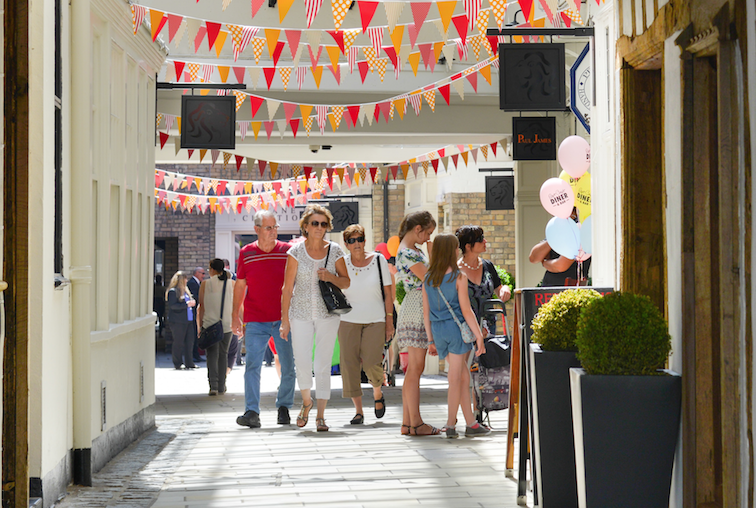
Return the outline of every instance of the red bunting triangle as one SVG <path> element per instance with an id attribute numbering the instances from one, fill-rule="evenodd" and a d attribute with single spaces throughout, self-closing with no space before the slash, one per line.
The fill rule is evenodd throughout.
<path id="1" fill-rule="evenodd" d="M 251 14 L 253 19 L 261 7 L 265 2 L 265 0 L 251 0 Z M 196 1 L 199 2 L 199 0 Z"/>
<path id="2" fill-rule="evenodd" d="M 445 148 L 443 148 L 438 150 L 439 157 L 443 158 L 445 155 Z"/>
<path id="3" fill-rule="evenodd" d="M 491 143 L 490 146 L 492 150 L 493 155 L 496 156 L 496 154 L 498 142 L 493 142 L 495 143 Z"/>
<path id="4" fill-rule="evenodd" d="M 432 159 L 431 162 L 432 165 L 435 173 L 439 172 L 438 171 L 439 161 L 439 159 Z"/>
<path id="5" fill-rule="evenodd" d="M 473 88 L 476 93 L 477 93 L 477 80 L 478 72 L 476 71 L 472 72 L 466 76 L 467 80 L 469 81 Z"/>
<path id="6" fill-rule="evenodd" d="M 413 49 L 414 49 L 418 35 L 420 30 L 417 26 L 413 24 L 408 24 L 407 28 L 409 35 L 412 50 Z M 411 4 L 414 5 L 416 4 Z"/>
<path id="7" fill-rule="evenodd" d="M 164 147 L 169 137 L 169 134 L 167 133 L 159 132 L 161 149 Z"/>
<path id="8" fill-rule="evenodd" d="M 265 171 L 266 165 L 267 165 L 267 161 L 266 161 L 259 159 L 258 158 L 258 163 L 261 177 L 262 177 Z"/>
<path id="9" fill-rule="evenodd" d="M 194 151 L 193 149 L 189 149 L 188 152 L 188 158 L 189 160 L 192 156 Z"/>
<path id="10" fill-rule="evenodd" d="M 391 104 L 390 101 L 388 101 L 378 104 L 378 105 L 387 123 L 389 122 L 390 114 L 390 108 Z"/>
<path id="11" fill-rule="evenodd" d="M 357 63 L 362 82 L 364 84 L 365 79 L 369 69 L 369 65 L 367 61 L 361 61 Z"/>
<path id="12" fill-rule="evenodd" d="M 318 52 L 314 53 L 312 47 L 308 45 L 308 47 L 310 54 L 313 71 L 316 68 L 323 49 L 323 46 L 318 46 L 317 51 Z"/>
<path id="13" fill-rule="evenodd" d="M 274 66 L 277 66 L 279 60 L 285 46 L 285 43 L 282 41 L 278 41 L 275 49 L 273 55 Z"/>
<path id="14" fill-rule="evenodd" d="M 377 169 L 378 168 L 374 167 L 369 168 L 369 169 L 371 176 L 371 181 L 374 182 L 377 173 Z"/>
<path id="15" fill-rule="evenodd" d="M 163 181 L 165 175 L 165 171 L 156 171 L 155 180 L 155 187 L 159 187 Z"/>
<path id="16" fill-rule="evenodd" d="M 285 30 L 285 34 L 288 42 L 292 58 L 296 58 L 296 53 L 300 42 L 301 36 L 301 31 L 297 30 Z"/>
<path id="17" fill-rule="evenodd" d="M 418 48 L 421 54 L 425 68 L 427 69 L 433 57 L 432 54 L 432 43 L 428 43 L 426 44 L 418 44 Z"/>
<path id="18" fill-rule="evenodd" d="M 225 180 L 220 180 L 217 188 L 216 195 L 220 196 L 225 194 L 225 192 L 226 186 L 228 182 Z"/>
<path id="19" fill-rule="evenodd" d="M 345 54 L 344 41 L 344 35 L 343 31 L 339 30 L 328 30 L 325 32 L 329 33 L 337 44 L 342 53 Z"/>
<path id="20" fill-rule="evenodd" d="M 207 32 L 207 28 L 205 26 L 201 26 L 198 30 L 197 34 L 196 34 L 194 42 L 195 48 L 195 52 L 196 54 L 198 50 L 201 43 Z"/>
<path id="21" fill-rule="evenodd" d="M 172 42 L 183 20 L 183 17 L 179 15 L 167 13 L 166 15 L 168 23 L 169 31 L 169 42 Z"/>
<path id="22" fill-rule="evenodd" d="M 236 166 L 238 172 L 240 169 L 241 164 L 244 158 L 244 156 L 236 155 L 235 154 Z"/>
<path id="23" fill-rule="evenodd" d="M 265 121 L 267 122 L 263 122 L 268 140 L 270 140 L 271 135 L 273 131 L 274 126 L 274 122 L 272 121 Z"/>
<path id="24" fill-rule="evenodd" d="M 267 84 L 268 89 L 269 91 L 276 71 L 275 67 L 264 67 L 263 70 Z"/>
<path id="25" fill-rule="evenodd" d="M 442 96 L 447 104 L 448 105 L 450 105 L 450 84 L 446 84 L 438 88 L 439 91 Z"/>
<path id="26" fill-rule="evenodd" d="M 309 166 L 304 166 L 304 171 L 306 180 L 309 180 L 311 176 L 312 170 L 313 168 Z"/>
<path id="27" fill-rule="evenodd" d="M 243 85 L 244 81 L 245 67 L 233 67 L 233 71 L 238 83 Z"/>
<path id="28" fill-rule="evenodd" d="M 379 120 L 380 114 L 380 109 L 377 104 L 376 107 L 374 109 L 374 120 L 377 121 Z"/>
<path id="29" fill-rule="evenodd" d="M 255 96 L 250 94 L 249 97 L 251 108 L 251 114 L 252 114 L 251 118 L 254 118 L 264 101 L 262 97 Z"/>
<path id="30" fill-rule="evenodd" d="M 358 8 L 359 8 L 363 31 L 363 32 L 367 32 L 368 26 L 374 15 L 378 5 L 378 2 L 372 1 L 357 1 Z"/>
<path id="31" fill-rule="evenodd" d="M 352 120 L 352 124 L 356 126 L 356 123 L 359 117 L 360 107 L 359 105 L 356 105 L 352 106 L 348 106 L 347 109 Z"/>
<path id="32" fill-rule="evenodd" d="M 411 2 L 411 7 L 414 23 L 415 28 L 419 31 L 419 30 L 426 18 L 428 13 L 431 6 L 431 2 Z"/>
<path id="33" fill-rule="evenodd" d="M 176 82 L 180 81 L 185 65 L 185 62 L 175 61 L 174 62 L 175 71 L 176 77 Z"/>
<path id="34" fill-rule="evenodd" d="M 525 19 L 527 23 L 531 20 L 533 4 L 533 0 L 518 0 L 520 6 Z"/>
<path id="35" fill-rule="evenodd" d="M 341 66 L 337 65 L 335 67 L 331 65 L 329 67 L 338 85 L 339 84 L 340 86 L 340 80 L 341 76 L 340 71 L 340 67 Z"/>
<path id="36" fill-rule="evenodd" d="M 388 46 L 382 48 L 386 54 L 389 58 L 395 69 L 398 67 L 396 49 L 392 46 Z"/>
<path id="37" fill-rule="evenodd" d="M 457 165 L 459 156 L 459 154 L 455 154 L 451 156 L 452 158 L 453 163 L 456 169 Z"/>
<path id="38" fill-rule="evenodd" d="M 221 28 L 221 25 L 222 24 L 208 21 L 205 22 L 207 28 L 208 42 L 209 46 L 208 50 L 212 50 L 217 38 Z"/>
<path id="39" fill-rule="evenodd" d="M 487 36 L 488 41 L 490 45 L 494 55 L 498 55 L 498 37 L 496 36 Z"/>
<path id="40" fill-rule="evenodd" d="M 465 44 L 467 35 L 468 27 L 468 18 L 466 14 L 461 14 L 456 16 L 452 17 L 452 21 L 459 35 L 462 40 L 462 44 Z"/>
<path id="41" fill-rule="evenodd" d="M 289 123 L 291 127 L 294 138 L 296 138 L 296 137 L 300 123 L 300 119 L 296 118 L 298 119 L 292 119 Z"/>
<path id="42" fill-rule="evenodd" d="M 284 109 L 286 121 L 288 123 L 290 122 L 294 113 L 298 108 L 298 104 L 292 103 L 288 103 L 284 102 L 283 107 L 284 105 Z"/>
<path id="43" fill-rule="evenodd" d="M 569 28 L 571 27 L 572 20 L 571 19 L 565 12 L 560 12 L 560 14 L 566 27 Z"/>
<path id="44" fill-rule="evenodd" d="M 390 170 L 394 180 L 398 179 L 397 178 L 397 176 L 398 166 L 390 166 Z"/>

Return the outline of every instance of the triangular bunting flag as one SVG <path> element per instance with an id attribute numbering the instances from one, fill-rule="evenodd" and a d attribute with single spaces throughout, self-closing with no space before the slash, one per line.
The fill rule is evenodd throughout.
<path id="1" fill-rule="evenodd" d="M 334 23 L 334 27 L 337 31 L 339 29 L 347 13 L 352 2 L 352 0 L 331 0 L 333 16 Z"/>
<path id="2" fill-rule="evenodd" d="M 369 24 L 373 17 L 378 6 L 378 2 L 372 1 L 362 1 L 358 0 L 357 5 L 359 9 L 363 32 L 367 31 Z"/>
<path id="3" fill-rule="evenodd" d="M 152 41 L 154 42 L 168 20 L 164 13 L 150 8 L 150 18 Z"/>
<path id="4" fill-rule="evenodd" d="M 452 0 L 448 1 L 440 1 L 436 3 L 443 26 L 444 32 L 448 32 L 448 29 L 455 9 L 457 4 L 457 0 Z"/>
<path id="5" fill-rule="evenodd" d="M 221 24 L 213 22 L 205 21 L 208 39 L 208 50 L 211 50 L 215 44 L 217 38 L 220 32 Z"/>
<path id="6" fill-rule="evenodd" d="M 267 85 L 268 90 L 270 90 L 271 85 L 275 75 L 276 68 L 274 67 L 264 67 L 263 70 Z"/>
<path id="7" fill-rule="evenodd" d="M 452 17 L 452 21 L 464 45 L 466 41 L 468 30 L 468 20 L 467 15 L 463 14 L 456 16 Z"/>
<path id="8" fill-rule="evenodd" d="M 307 28 L 310 28 L 312 23 L 316 17 L 322 4 L 322 0 L 305 0 L 306 17 L 307 23 Z"/>
<path id="9" fill-rule="evenodd" d="M 273 58 L 276 48 L 278 40 L 280 34 L 280 30 L 278 29 L 265 28 L 264 30 L 265 38 L 267 42 L 268 49 L 270 57 Z"/>
<path id="10" fill-rule="evenodd" d="M 295 0 L 278 0 L 277 3 L 279 14 L 279 22 L 282 24 L 286 16 L 294 1 Z"/>
<path id="11" fill-rule="evenodd" d="M 388 22 L 388 28 L 389 32 L 393 32 L 396 26 L 404 6 L 404 2 L 384 2 L 384 6 Z"/>

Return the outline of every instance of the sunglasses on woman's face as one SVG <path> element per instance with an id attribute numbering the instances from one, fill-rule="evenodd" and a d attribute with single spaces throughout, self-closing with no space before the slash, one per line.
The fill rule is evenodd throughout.
<path id="1" fill-rule="evenodd" d="M 327 228 L 328 226 L 328 222 L 326 221 L 320 221 L 322 222 L 315 221 L 311 221 L 309 224 L 314 227 L 320 227 Z"/>
<path id="2" fill-rule="evenodd" d="M 347 239 L 347 243 L 351 245 L 352 244 L 357 243 L 355 242 L 361 243 L 365 242 L 365 237 L 363 236 L 359 236 L 361 237 L 354 237 Z"/>

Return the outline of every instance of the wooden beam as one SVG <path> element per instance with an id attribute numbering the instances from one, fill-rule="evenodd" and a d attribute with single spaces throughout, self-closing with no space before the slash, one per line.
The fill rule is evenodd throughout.
<path id="1" fill-rule="evenodd" d="M 679 0 L 672 0 L 658 10 L 650 27 L 641 34 L 637 34 L 633 37 L 623 36 L 617 40 L 617 55 L 632 67 L 639 70 L 656 69 L 661 69 L 661 56 L 663 52 L 664 42 L 676 32 L 686 27 L 689 14 L 689 8 L 686 2 Z M 635 16 L 633 11 L 633 23 L 635 20 Z"/>
<path id="2" fill-rule="evenodd" d="M 4 66 L 6 70 L 4 93 L 4 203 L 3 216 L 5 237 L 3 245 L 4 267 L 9 267 L 2 276 L 10 286 L 5 295 L 7 321 L 3 363 L 3 443 L 2 471 L 3 507 L 26 508 L 28 504 L 28 267 L 25 261 L 28 256 L 29 106 L 28 83 L 29 76 L 28 3 L 23 1 L 4 0 Z"/>

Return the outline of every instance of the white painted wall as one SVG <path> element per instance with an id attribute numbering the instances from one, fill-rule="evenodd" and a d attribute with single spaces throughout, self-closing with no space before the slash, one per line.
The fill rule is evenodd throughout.
<path id="1" fill-rule="evenodd" d="M 666 218 L 667 280 L 667 304 L 669 331 L 672 338 L 672 355 L 670 359 L 670 369 L 684 375 L 682 351 L 683 332 L 682 311 L 682 275 L 683 271 L 682 260 L 682 112 L 681 51 L 674 41 L 680 33 L 675 33 L 665 41 L 663 62 L 664 102 L 664 168 L 666 181 L 667 206 L 665 212 Z M 670 499 L 670 508 L 683 507 L 682 433 L 680 433 L 673 472 L 673 481 Z"/>

